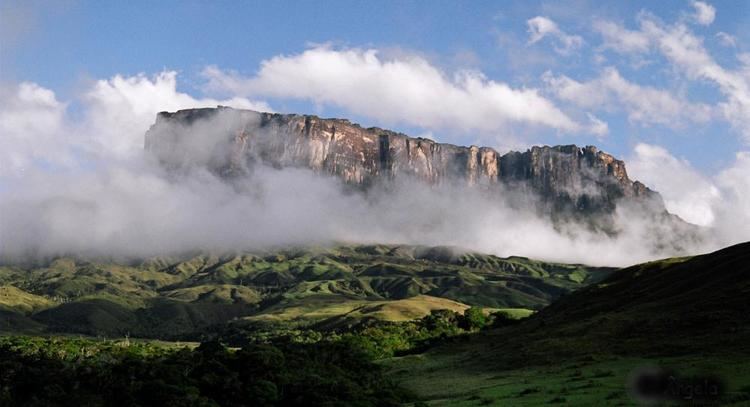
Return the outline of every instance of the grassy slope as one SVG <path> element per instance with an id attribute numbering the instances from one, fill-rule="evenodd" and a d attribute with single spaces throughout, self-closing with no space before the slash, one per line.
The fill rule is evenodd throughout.
<path id="1" fill-rule="evenodd" d="M 423 295 L 398 300 L 380 301 L 332 300 L 323 295 L 319 298 L 310 298 L 298 306 L 284 306 L 276 308 L 272 307 L 257 315 L 245 318 L 249 320 L 276 321 L 291 321 L 299 319 L 322 319 L 338 317 L 353 319 L 358 319 L 370 317 L 386 321 L 403 321 L 417 319 L 427 315 L 434 310 L 445 309 L 463 313 L 469 306 L 465 304 L 447 299 Z"/>
<path id="2" fill-rule="evenodd" d="M 750 399 L 750 368 L 745 359 L 730 355 L 707 357 L 699 355 L 661 358 L 623 357 L 612 357 L 590 360 L 561 359 L 554 363 L 519 368 L 491 370 L 474 358 L 467 360 L 465 354 L 442 351 L 421 355 L 414 355 L 391 359 L 385 362 L 393 379 L 414 392 L 431 406 L 468 406 L 491 405 L 535 406 L 549 404 L 597 407 L 607 405 L 631 406 L 636 404 L 628 391 L 628 379 L 632 372 L 646 367 L 657 366 L 676 371 L 683 375 L 707 373 L 725 378 L 728 396 L 735 399 L 734 403 L 727 402 L 723 405 L 747 406 Z"/>
<path id="3" fill-rule="evenodd" d="M 14 310 L 26 314 L 28 314 L 54 306 L 54 302 L 44 297 L 28 293 L 15 287 L 10 285 L 0 286 L 0 308 L 4 308 L 8 310 Z"/>
<path id="4" fill-rule="evenodd" d="M 279 250 L 269 252 L 156 258 L 130 264 L 108 261 L 86 261 L 69 258 L 59 258 L 41 265 L 0 265 L 0 280 L 9 295 L 0 301 L 0 311 L 7 315 L 2 331 L 38 331 L 40 322 L 55 331 L 110 335 L 127 334 L 156 337 L 192 332 L 239 318 L 310 323 L 328 318 L 346 320 L 370 317 L 394 320 L 417 318 L 435 308 L 464 309 L 464 304 L 513 309 L 518 314 L 541 308 L 560 295 L 601 280 L 611 269 L 541 262 L 517 257 L 506 259 L 444 247 L 372 245 Z"/>
<path id="5" fill-rule="evenodd" d="M 750 366 L 746 362 L 750 356 L 750 320 L 747 316 L 747 299 L 750 292 L 750 244 L 742 244 L 706 255 L 685 259 L 672 259 L 640 265 L 616 272 L 608 279 L 567 296 L 518 325 L 487 332 L 471 338 L 465 342 L 447 345 L 422 355 L 394 359 L 387 362 L 398 379 L 435 405 L 462 405 L 493 404 L 534 405 L 555 400 L 573 405 L 594 405 L 631 403 L 625 391 L 628 374 L 635 368 L 654 364 L 673 368 L 680 373 L 707 372 L 724 377 L 731 392 L 739 398 L 750 397 Z"/>

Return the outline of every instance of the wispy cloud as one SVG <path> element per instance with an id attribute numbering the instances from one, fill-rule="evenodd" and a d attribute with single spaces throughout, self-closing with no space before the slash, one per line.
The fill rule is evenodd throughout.
<path id="1" fill-rule="evenodd" d="M 601 20 L 596 20 L 593 24 L 593 29 L 602 36 L 603 42 L 602 47 L 605 49 L 610 49 L 620 53 L 644 53 L 648 51 L 650 46 L 650 39 L 645 33 L 634 30 L 629 30 L 618 24 L 611 21 Z"/>
<path id="2" fill-rule="evenodd" d="M 619 96 L 635 95 L 647 91 L 650 98 L 644 98 L 637 104 L 643 104 L 643 109 L 631 103 L 630 118 L 639 121 L 643 118 L 648 122 L 662 122 L 678 117 L 690 121 L 705 122 L 709 116 L 719 117 L 726 121 L 741 135 L 745 142 L 750 143 L 750 77 L 747 73 L 747 63 L 738 69 L 729 69 L 719 64 L 706 48 L 702 37 L 695 34 L 683 17 L 672 24 L 665 22 L 648 11 L 641 11 L 637 17 L 639 30 L 630 30 L 610 21 L 602 20 L 595 23 L 594 28 L 601 34 L 603 41 L 602 47 L 626 55 L 640 55 L 652 53 L 663 57 L 672 72 L 680 76 L 685 84 L 691 85 L 697 82 L 713 84 L 725 99 L 708 109 L 701 103 L 689 103 L 650 88 L 627 86 L 623 86 Z M 706 25 L 712 23 L 715 17 L 715 9 L 709 4 L 697 1 L 691 3 L 696 13 L 692 17 L 693 21 Z M 735 46 L 735 38 L 720 31 L 717 36 L 724 46 Z M 578 89 L 573 82 L 567 81 L 561 84 L 569 83 L 569 92 Z M 677 107 L 687 107 L 684 114 L 679 114 Z M 660 120 L 658 116 L 661 112 L 666 113 L 665 120 Z M 656 109 L 652 115 L 647 111 L 646 106 Z M 738 54 L 741 63 L 744 59 Z"/>
<path id="3" fill-rule="evenodd" d="M 683 73 L 690 80 L 704 80 L 714 84 L 726 98 L 719 106 L 725 119 L 743 136 L 746 142 L 750 143 L 750 76 L 744 71 L 735 71 L 724 68 L 712 57 L 704 46 L 702 38 L 695 35 L 686 25 L 679 22 L 673 25 L 666 24 L 646 12 L 640 17 L 641 30 L 653 40 L 658 50 L 678 71 Z"/>
<path id="4" fill-rule="evenodd" d="M 537 16 L 526 21 L 529 35 L 529 44 L 534 44 L 540 41 L 546 37 L 552 37 L 555 42 L 554 50 L 561 55 L 568 55 L 578 49 L 583 45 L 584 41 L 582 37 L 578 35 L 570 35 L 561 30 L 555 22 L 546 17 L 541 16 Z"/>
<path id="5" fill-rule="evenodd" d="M 563 75 L 555 76 L 548 72 L 543 78 L 556 97 L 586 109 L 612 111 L 622 110 L 626 111 L 629 121 L 643 125 L 651 125 L 656 124 L 669 127 L 681 128 L 691 123 L 705 123 L 712 119 L 712 107 L 706 104 L 692 103 L 676 95 L 671 91 L 635 84 L 623 78 L 618 70 L 612 66 L 603 70 L 599 77 L 585 82 L 580 82 Z"/>
<path id="6" fill-rule="evenodd" d="M 716 35 L 721 45 L 728 47 L 736 47 L 737 45 L 737 41 L 736 37 L 724 32 L 720 32 L 716 33 Z"/>

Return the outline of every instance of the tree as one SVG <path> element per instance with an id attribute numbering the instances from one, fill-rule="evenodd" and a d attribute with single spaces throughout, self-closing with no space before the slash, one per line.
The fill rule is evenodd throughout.
<path id="1" fill-rule="evenodd" d="M 472 307 L 466 310 L 461 320 L 462 324 L 462 328 L 468 330 L 476 330 L 481 329 L 487 324 L 487 319 L 481 307 Z"/>
<path id="2" fill-rule="evenodd" d="M 509 315 L 505 312 L 499 311 L 501 312 L 496 312 L 491 315 L 492 317 L 491 328 L 499 328 L 503 327 L 517 324 L 518 320 L 514 319 Z"/>

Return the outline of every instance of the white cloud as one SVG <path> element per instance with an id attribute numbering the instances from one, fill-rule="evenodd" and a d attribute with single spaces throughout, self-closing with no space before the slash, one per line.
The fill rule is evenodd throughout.
<path id="1" fill-rule="evenodd" d="M 668 210 L 695 224 L 711 226 L 715 239 L 708 244 L 719 247 L 750 240 L 750 163 L 750 152 L 740 152 L 736 154 L 735 161 L 715 176 L 705 176 L 695 170 L 689 162 L 675 157 L 662 147 L 645 144 L 638 144 L 628 162 L 628 169 L 631 176 L 642 181 L 661 193 Z"/>
<path id="2" fill-rule="evenodd" d="M 488 79 L 478 71 L 458 71 L 452 78 L 420 56 L 401 54 L 386 60 L 376 49 L 333 49 L 327 46 L 318 46 L 295 55 L 278 56 L 263 62 L 257 74 L 252 77 L 245 77 L 213 67 L 206 68 L 204 75 L 208 80 L 207 89 L 235 94 L 308 100 L 320 105 L 334 105 L 355 114 L 376 119 L 384 125 L 403 123 L 414 125 L 430 130 L 496 131 L 510 124 L 536 125 L 568 132 L 590 131 L 587 125 L 576 122 L 532 87 L 515 89 L 504 83 Z"/>
<path id="3" fill-rule="evenodd" d="M 586 114 L 591 124 L 590 123 L 591 133 L 601 138 L 609 133 L 609 129 L 608 124 L 591 113 L 587 112 Z"/>
<path id="4" fill-rule="evenodd" d="M 691 4 L 695 11 L 692 17 L 693 17 L 694 21 L 701 25 L 705 26 L 710 25 L 714 21 L 716 13 L 716 9 L 711 5 L 705 2 L 699 1 L 692 1 Z"/>
<path id="5" fill-rule="evenodd" d="M 735 157 L 735 162 L 716 177 L 716 183 L 723 192 L 723 199 L 719 208 L 719 215 L 716 224 L 717 229 L 721 231 L 724 243 L 732 243 L 750 240 L 750 175 L 750 152 L 738 152 Z"/>
<path id="6" fill-rule="evenodd" d="M 567 55 L 580 48 L 583 44 L 583 38 L 577 35 L 570 35 L 561 30 L 554 21 L 546 17 L 538 16 L 527 20 L 527 24 L 529 36 L 529 44 L 534 44 L 546 37 L 550 36 L 557 40 L 557 44 L 554 49 L 558 53 L 562 55 Z"/>
<path id="7" fill-rule="evenodd" d="M 85 124 L 91 127 L 87 132 L 96 136 L 103 150 L 121 154 L 125 154 L 142 149 L 143 145 L 142 135 L 154 121 L 156 113 L 160 111 L 173 111 L 186 108 L 207 107 L 215 107 L 221 105 L 265 111 L 271 111 L 270 107 L 262 102 L 254 102 L 244 98 L 234 97 L 223 101 L 209 98 L 197 99 L 185 93 L 177 91 L 176 71 L 166 71 L 151 77 L 141 75 L 126 77 L 118 75 L 106 80 L 100 80 L 84 95 L 84 100 L 88 105 L 89 121 Z"/>
<path id="8" fill-rule="evenodd" d="M 121 154 L 138 138 L 138 146 L 157 109 L 202 101 L 174 92 L 174 75 L 168 73 L 155 76 L 118 77 L 96 82 L 86 94 L 81 114 L 69 115 L 52 92 L 30 82 L 10 88 L 0 110 L 3 148 L 0 152 L 0 163 L 17 155 L 27 165 L 22 174 L 13 171 L 0 173 L 0 252 L 2 256 L 57 255 L 70 252 L 80 256 L 146 256 L 176 253 L 197 249 L 210 251 L 261 248 L 271 245 L 326 244 L 334 241 L 452 245 L 505 255 L 519 255 L 596 264 L 625 264 L 665 255 L 638 234 L 644 230 L 629 220 L 627 230 L 616 239 L 570 224 L 562 231 L 529 209 L 508 207 L 501 198 L 488 196 L 481 190 L 434 189 L 424 184 L 396 184 L 390 194 L 375 193 L 368 196 L 343 193 L 338 180 L 297 169 L 257 168 L 253 178 L 228 184 L 200 169 L 184 174 L 167 175 L 137 147 L 138 154 Z M 63 169 L 51 168 L 45 163 L 66 154 L 78 163 Z M 212 140 L 211 129 L 223 128 L 210 122 L 192 127 L 204 140 Z M 76 156 L 76 148 L 87 153 Z M 150 96 L 157 102 L 141 99 Z"/>
<path id="9" fill-rule="evenodd" d="M 628 169 L 631 176 L 643 182 L 661 194 L 669 211 L 692 223 L 704 226 L 712 225 L 715 219 L 714 209 L 720 198 L 720 194 L 718 188 L 704 176 L 692 168 L 689 162 L 672 156 L 666 149 L 658 146 L 641 143 L 634 148 L 635 156 L 630 158 L 627 162 Z"/>
<path id="10" fill-rule="evenodd" d="M 629 30 L 611 21 L 598 20 L 594 22 L 593 28 L 602 36 L 603 42 L 602 47 L 605 49 L 610 49 L 619 53 L 627 54 L 628 53 L 644 53 L 649 51 L 650 45 L 650 40 L 645 34 L 639 31 Z"/>
<path id="11" fill-rule="evenodd" d="M 554 76 L 551 72 L 546 71 L 542 78 L 552 92 L 559 98 L 566 101 L 571 102 L 578 106 L 586 108 L 606 107 L 610 102 L 610 96 L 607 91 L 602 85 L 597 82 L 580 82 L 568 77 L 564 75 Z"/>
<path id="12" fill-rule="evenodd" d="M 710 120 L 712 115 L 712 110 L 710 106 L 703 104 L 691 103 L 676 96 L 671 91 L 635 84 L 622 77 L 617 69 L 612 66 L 604 69 L 599 77 L 587 82 L 579 82 L 566 76 L 554 76 L 548 72 L 542 77 L 552 92 L 559 98 L 573 103 L 581 107 L 589 109 L 611 110 L 622 109 L 626 111 L 631 122 L 647 125 L 656 124 L 671 127 L 683 127 L 689 123 L 704 123 Z"/>
<path id="13" fill-rule="evenodd" d="M 531 44 L 538 42 L 548 34 L 557 35 L 560 31 L 556 24 L 551 20 L 544 17 L 538 16 L 531 19 L 527 20 L 528 31 L 530 36 L 529 41 Z"/>
<path id="14" fill-rule="evenodd" d="M 728 47 L 735 47 L 737 46 L 736 37 L 724 32 L 718 32 L 716 35 L 721 45 Z"/>
<path id="15" fill-rule="evenodd" d="M 0 175 L 21 175 L 27 167 L 43 165 L 61 168 L 77 167 L 84 159 L 81 155 L 90 154 L 123 158 L 140 153 L 143 148 L 143 134 L 154 121 L 159 111 L 199 107 L 214 107 L 220 104 L 241 108 L 271 110 L 265 103 L 252 102 L 244 98 L 231 98 L 226 100 L 198 99 L 176 90 L 176 72 L 163 72 L 152 77 L 141 75 L 131 77 L 115 76 L 109 79 L 96 81 L 82 96 L 85 117 L 74 122 L 67 119 L 67 104 L 59 102 L 52 91 L 28 82 L 0 89 Z"/>
<path id="16" fill-rule="evenodd" d="M 4 138 L 5 145 L 12 148 L 0 151 L 0 163 L 11 154 L 28 154 L 29 169 L 20 176 L 0 173 L 0 252 L 10 255 L 75 253 L 81 255 L 149 256 L 193 249 L 227 250 L 274 245 L 327 243 L 333 241 L 368 242 L 402 242 L 433 245 L 450 244 L 502 255 L 523 255 L 546 259 L 597 264 L 621 265 L 676 253 L 661 250 L 649 223 L 627 213 L 616 221 L 623 231 L 616 239 L 573 225 L 564 225 L 562 230 L 530 211 L 508 206 L 478 190 L 434 190 L 424 185 L 396 185 L 393 194 L 371 194 L 371 199 L 357 194 L 342 194 L 337 181 L 300 170 L 261 168 L 246 185 L 224 183 L 203 171 L 168 178 L 141 153 L 123 160 L 118 141 L 137 138 L 128 132 L 138 131 L 138 152 L 142 138 L 141 123 L 155 106 L 140 109 L 139 98 L 149 95 L 177 105 L 196 102 L 171 92 L 173 76 L 122 78 L 96 82 L 87 95 L 81 116 L 66 115 L 65 106 L 50 91 L 33 84 L 14 87 L 10 98 L 3 98 L 0 124 L 29 139 L 26 144 Z M 722 173 L 715 182 L 724 198 L 714 211 L 714 224 L 730 226 L 735 240 L 746 236 L 749 228 L 738 227 L 747 217 L 749 155 L 740 154 L 735 166 Z M 704 195 L 680 195 L 685 189 L 671 188 L 667 180 L 660 184 L 668 193 L 669 205 L 685 216 L 700 220 L 704 207 L 685 203 L 711 201 Z M 680 175 L 679 169 L 689 164 L 679 160 L 663 160 L 666 153 L 646 148 L 641 153 L 646 161 L 669 164 L 670 172 L 659 166 L 644 167 L 643 173 Z M 40 162 L 63 154 L 75 145 L 90 153 L 83 157 L 70 156 L 87 162 L 62 171 L 52 170 Z M 679 180 L 680 185 L 701 186 L 699 177 Z M 600 120 L 590 114 L 592 126 L 604 127 Z M 101 122 L 91 124 L 91 117 L 102 113 Z M 45 143 L 56 140 L 52 149 Z"/>
<path id="17" fill-rule="evenodd" d="M 64 125 L 64 114 L 66 106 L 57 100 L 53 92 L 33 83 L 25 82 L 15 86 L 0 88 L 0 176 L 10 173 L 22 172 L 36 161 L 45 161 L 47 165 L 71 160 L 67 151 L 58 150 L 59 145 L 66 142 L 70 144 L 72 140 L 64 140 L 59 131 Z"/>

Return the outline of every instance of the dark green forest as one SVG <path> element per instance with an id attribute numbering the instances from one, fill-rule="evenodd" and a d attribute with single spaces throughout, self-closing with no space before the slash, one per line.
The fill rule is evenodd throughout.
<path id="1" fill-rule="evenodd" d="M 0 348 L 0 405 L 11 406 L 270 406 L 278 405 L 293 406 L 321 405 L 339 406 L 391 406 L 410 399 L 410 395 L 384 376 L 381 369 L 359 348 L 343 341 L 308 344 L 288 343 L 248 345 L 240 349 L 230 349 L 217 342 L 206 342 L 194 349 L 176 349 L 146 344 L 133 344 L 99 343 L 86 340 L 16 338 L 4 341 Z"/>
<path id="2" fill-rule="evenodd" d="M 415 396 L 388 378 L 378 360 L 396 355 L 420 352 L 440 343 L 448 343 L 492 324 L 511 324 L 516 322 L 502 313 L 488 316 L 478 307 L 462 314 L 447 310 L 435 311 L 420 320 L 398 323 L 373 320 L 348 331 L 280 330 L 274 332 L 249 330 L 226 332 L 222 338 L 196 345 L 129 340 L 101 340 L 67 337 L 5 337 L 0 340 L 0 405 L 59 406 L 301 406 L 391 406 L 415 400 Z"/>

